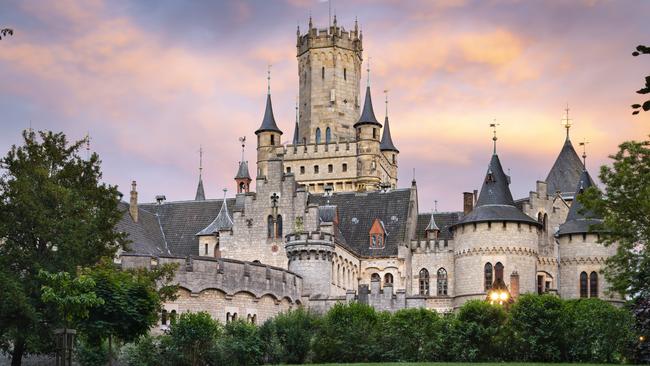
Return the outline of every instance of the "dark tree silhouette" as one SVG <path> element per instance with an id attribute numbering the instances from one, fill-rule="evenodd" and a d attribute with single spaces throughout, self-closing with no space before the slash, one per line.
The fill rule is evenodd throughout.
<path id="1" fill-rule="evenodd" d="M 631 106 L 634 110 L 632 114 L 635 115 L 639 113 L 642 108 L 644 112 L 645 111 L 650 111 L 650 99 L 640 104 L 634 104 Z M 642 54 L 650 54 L 650 47 L 642 45 L 638 45 L 636 49 L 632 54 L 634 57 L 638 56 Z M 650 94 L 650 76 L 645 76 L 645 87 L 637 91 L 636 93 L 641 94 Z"/>
<path id="2" fill-rule="evenodd" d="M 2 37 L 5 37 L 9 35 L 12 36 L 14 32 L 13 29 L 7 28 L 2 28 L 4 29 L 0 29 L 0 39 L 1 41 Z"/>

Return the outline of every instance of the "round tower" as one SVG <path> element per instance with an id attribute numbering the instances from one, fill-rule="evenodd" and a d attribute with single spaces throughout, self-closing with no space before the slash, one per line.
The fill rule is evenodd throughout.
<path id="1" fill-rule="evenodd" d="M 363 111 L 359 119 L 353 126 L 356 132 L 357 150 L 358 153 L 357 160 L 358 187 L 362 190 L 371 190 L 379 187 L 381 180 L 377 172 L 381 162 L 376 160 L 381 157 L 380 144 L 380 131 L 382 126 L 377 120 L 374 113 L 371 96 L 370 86 L 367 85 Z"/>
<path id="2" fill-rule="evenodd" d="M 334 238 L 330 233 L 316 232 L 311 232 L 307 233 L 298 233 L 287 235 L 287 243 L 285 246 L 288 258 L 288 269 L 293 272 L 299 275 L 303 278 L 303 294 L 312 298 L 327 298 L 330 294 L 330 290 L 332 278 L 332 262 L 335 250 Z"/>
<path id="3" fill-rule="evenodd" d="M 304 35 L 297 31 L 297 52 L 299 79 L 299 142 L 320 143 L 354 140 L 354 131 L 352 127 L 359 115 L 359 97 L 362 56 L 362 41 L 356 20 L 353 31 L 348 31 L 338 25 L 335 15 L 333 24 L 327 28 L 318 29 L 314 28 L 310 17 L 308 31 Z"/>
<path id="4" fill-rule="evenodd" d="M 505 283 L 512 296 L 517 296 L 519 291 L 523 293 L 536 291 L 535 279 L 538 256 L 538 243 L 540 231 L 540 223 L 525 214 L 515 206 L 509 187 L 509 177 L 504 173 L 496 150 L 491 159 L 476 206 L 473 210 L 452 227 L 455 240 L 455 306 L 459 306 L 466 301 L 472 299 L 485 299 L 487 293 L 495 283 Z M 520 280 L 516 283 L 511 283 L 512 273 L 518 273 Z"/>
<path id="5" fill-rule="evenodd" d="M 255 131 L 257 138 L 257 179 L 259 179 L 267 176 L 268 172 L 268 161 L 276 157 L 276 149 L 281 146 L 281 138 L 282 132 L 278 127 L 274 118 L 271 100 L 270 88 L 267 96 L 265 112 L 261 126 Z"/>

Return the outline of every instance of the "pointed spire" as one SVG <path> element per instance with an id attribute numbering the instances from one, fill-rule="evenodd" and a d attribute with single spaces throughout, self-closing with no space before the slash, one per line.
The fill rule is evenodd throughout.
<path id="1" fill-rule="evenodd" d="M 583 139 L 583 142 L 581 142 L 580 141 L 579 146 L 582 146 L 583 150 L 582 159 L 583 157 L 583 169 L 586 170 L 586 160 L 587 156 L 586 151 L 586 146 L 589 142 Z"/>
<path id="2" fill-rule="evenodd" d="M 433 231 L 440 231 L 440 229 L 437 225 L 435 221 L 434 214 L 434 212 L 432 212 L 430 218 L 430 220 L 425 230 L 426 232 Z"/>
<path id="3" fill-rule="evenodd" d="M 367 124 L 372 124 L 381 127 L 381 124 L 377 120 L 375 116 L 374 111 L 372 104 L 370 87 L 368 84 L 366 91 L 365 99 L 363 108 L 362 113 L 357 123 L 355 123 L 354 128 L 360 125 Z M 369 84 L 369 78 L 368 81 Z"/>
<path id="4" fill-rule="evenodd" d="M 496 129 L 498 125 L 500 124 L 496 123 L 496 119 L 494 119 L 490 126 L 493 130 L 493 139 L 492 137 L 493 143 L 493 154 L 496 155 L 496 148 L 497 138 Z"/>
<path id="5" fill-rule="evenodd" d="M 240 160 L 237 174 L 234 179 L 246 179 L 251 180 L 250 175 L 249 173 L 247 161 L 245 161 L 244 157 L 245 147 L 246 137 L 245 136 L 239 138 L 239 143 L 240 141 L 242 151 L 241 160 Z"/>
<path id="6" fill-rule="evenodd" d="M 385 122 L 384 122 L 382 138 L 380 144 L 380 151 L 393 151 L 399 153 L 399 151 L 394 145 L 391 135 L 388 116 L 388 90 L 383 90 L 386 95 L 386 109 Z"/>
<path id="7" fill-rule="evenodd" d="M 581 174 L 580 179 L 575 189 L 576 199 L 574 199 L 569 210 L 566 221 L 560 227 L 557 233 L 558 236 L 561 235 L 583 233 L 587 233 L 591 231 L 593 225 L 596 225 L 602 223 L 602 219 L 597 216 L 594 212 L 586 210 L 578 198 L 587 188 L 594 186 L 594 182 L 585 168 Z"/>
<path id="8" fill-rule="evenodd" d="M 205 228 L 196 234 L 197 236 L 206 235 L 212 235 L 220 231 L 225 230 L 232 230 L 234 222 L 228 211 L 226 195 L 227 189 L 223 189 L 224 194 L 221 207 L 219 212 L 216 218 Z"/>
<path id="9" fill-rule="evenodd" d="M 200 161 L 199 164 L 199 180 L 195 197 L 195 201 L 200 201 L 205 200 L 204 185 L 203 187 L 202 176 L 202 160 L 203 152 L 202 147 L 200 147 L 199 152 Z"/>
<path id="10" fill-rule="evenodd" d="M 272 132 L 276 132 L 282 135 L 282 131 L 278 127 L 276 123 L 274 118 L 271 99 L 270 88 L 270 64 L 267 73 L 267 96 L 265 112 L 261 126 L 255 132 L 256 135 L 262 132 L 268 131 Z"/>
<path id="11" fill-rule="evenodd" d="M 292 140 L 293 145 L 298 145 L 300 140 L 299 139 L 299 115 L 298 98 L 296 98 L 295 111 L 295 124 L 293 138 L 293 142 Z"/>
<path id="12" fill-rule="evenodd" d="M 574 190 L 580 178 L 581 173 L 584 169 L 584 165 L 573 146 L 568 133 L 569 129 L 567 127 L 567 135 L 562 148 L 546 178 L 547 188 L 547 192 L 552 195 L 559 191 L 565 199 L 572 199 L 575 192 Z"/>

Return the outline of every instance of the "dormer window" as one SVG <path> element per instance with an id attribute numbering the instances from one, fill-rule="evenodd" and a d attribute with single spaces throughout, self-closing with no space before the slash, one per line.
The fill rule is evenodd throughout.
<path id="1" fill-rule="evenodd" d="M 494 175 L 491 169 L 489 169 L 487 174 L 486 177 L 486 183 L 491 183 L 495 181 L 494 176 Z"/>
<path id="2" fill-rule="evenodd" d="M 381 249 L 385 248 L 385 241 L 386 233 L 385 228 L 383 222 L 379 219 L 375 219 L 371 227 L 369 234 L 369 249 Z"/>

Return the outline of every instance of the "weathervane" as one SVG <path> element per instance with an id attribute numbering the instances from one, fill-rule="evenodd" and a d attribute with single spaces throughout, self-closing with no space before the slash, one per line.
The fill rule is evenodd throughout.
<path id="1" fill-rule="evenodd" d="M 203 176 L 202 175 L 202 164 L 203 150 L 201 145 L 200 144 L 199 155 L 200 159 L 199 170 L 199 177 Z"/>
<path id="2" fill-rule="evenodd" d="M 386 89 L 383 91 L 385 95 L 385 112 L 386 118 L 388 115 L 388 90 Z"/>
<path id="3" fill-rule="evenodd" d="M 271 72 L 271 68 L 272 66 L 273 65 L 269 64 L 267 66 L 267 94 L 270 95 L 270 88 Z"/>
<path id="4" fill-rule="evenodd" d="M 496 154 L 496 148 L 497 136 L 496 132 L 497 126 L 501 125 L 497 123 L 496 124 L 496 119 L 494 119 L 490 126 L 493 130 L 493 139 L 492 137 L 493 143 L 493 153 Z"/>
<path id="5" fill-rule="evenodd" d="M 584 139 L 583 140 L 583 141 L 579 143 L 579 146 L 582 146 L 583 150 L 582 159 L 583 157 L 583 166 L 586 171 L 586 156 L 587 158 L 586 149 L 586 145 L 590 143 Z"/>
<path id="6" fill-rule="evenodd" d="M 569 131 L 572 125 L 571 121 L 573 120 L 569 118 L 569 107 L 567 102 L 565 110 L 565 115 L 563 119 L 562 118 L 562 123 L 566 130 L 566 135 L 567 141 L 569 138 Z"/>
<path id="7" fill-rule="evenodd" d="M 370 86 L 370 62 L 371 58 L 372 57 L 368 56 L 367 69 L 367 85 Z"/>
<path id="8" fill-rule="evenodd" d="M 241 162 L 244 162 L 244 153 L 246 138 L 245 136 L 241 136 L 243 137 L 239 137 L 239 139 L 238 139 L 241 145 L 242 149 L 242 157 Z"/>
<path id="9" fill-rule="evenodd" d="M 438 201 L 436 200 L 434 200 L 434 212 L 436 212 L 437 214 L 438 208 L 437 210 L 437 205 Z"/>

